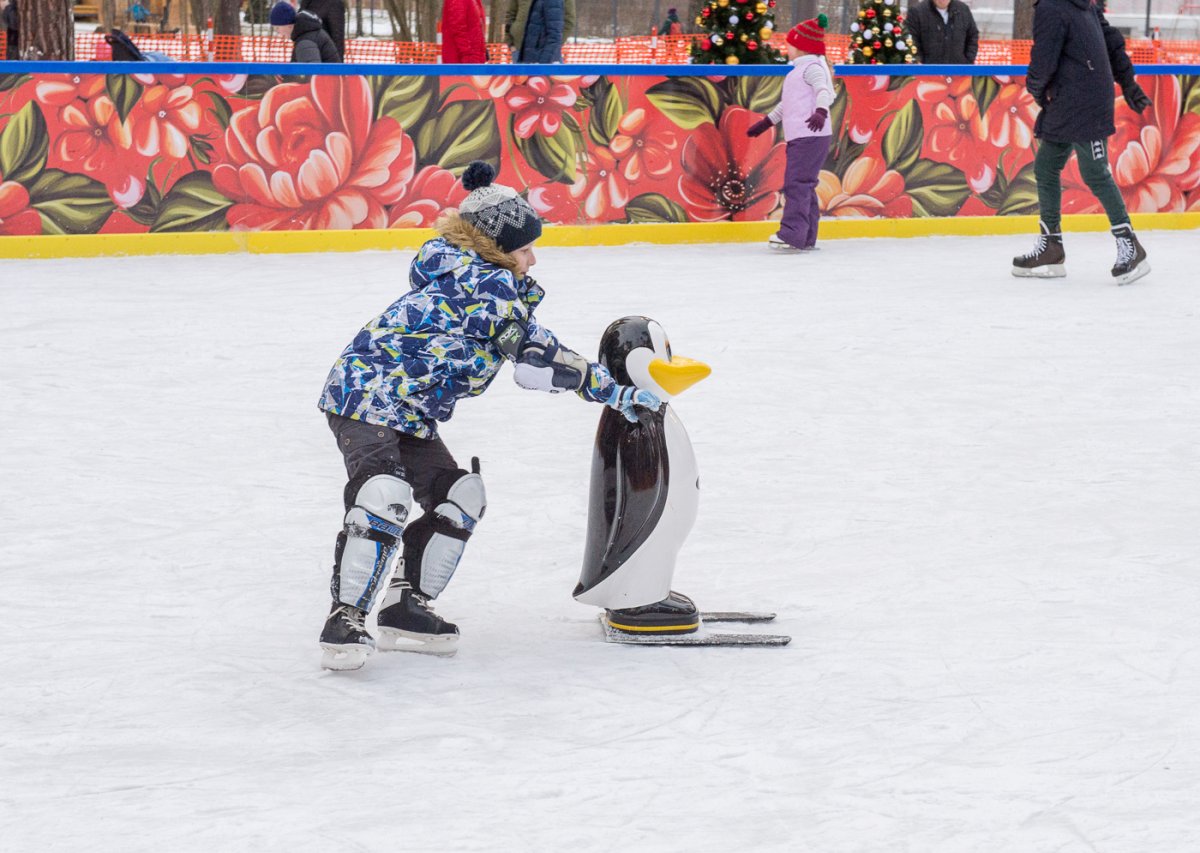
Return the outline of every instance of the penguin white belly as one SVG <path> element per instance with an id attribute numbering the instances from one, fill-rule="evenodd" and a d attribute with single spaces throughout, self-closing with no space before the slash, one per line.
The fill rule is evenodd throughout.
<path id="1" fill-rule="evenodd" d="M 575 597 L 582 603 L 610 609 L 621 609 L 651 604 L 662 600 L 670 593 L 677 553 L 691 530 L 697 515 L 699 492 L 697 463 L 691 443 L 681 421 L 671 408 L 667 407 L 664 418 L 669 480 L 664 508 L 653 531 L 621 566 L 594 587 Z"/>

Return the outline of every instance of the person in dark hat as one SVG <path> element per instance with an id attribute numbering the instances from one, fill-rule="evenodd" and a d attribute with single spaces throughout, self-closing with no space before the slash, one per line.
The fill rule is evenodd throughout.
<path id="1" fill-rule="evenodd" d="M 17 0 L 3 0 L 3 9 L 0 13 L 0 21 L 5 31 L 6 52 L 5 58 L 9 60 L 19 60 L 19 17 L 17 5 Z"/>
<path id="2" fill-rule="evenodd" d="M 270 11 L 270 22 L 278 34 L 293 41 L 292 62 L 299 63 L 340 63 L 342 60 L 332 39 L 324 30 L 319 19 L 313 13 L 302 10 L 297 12 L 293 6 L 285 0 L 280 0 Z"/>
<path id="3" fill-rule="evenodd" d="M 676 8 L 669 8 L 666 17 L 658 30 L 658 35 L 662 36 L 667 35 L 680 35 L 683 31 L 681 22 Z"/>
<path id="4" fill-rule="evenodd" d="M 639 409 L 657 410 L 661 403 L 653 393 L 616 382 L 606 369 L 569 349 L 533 317 L 545 291 L 527 274 L 535 263 L 534 244 L 543 231 L 537 212 L 513 188 L 494 183 L 495 170 L 479 160 L 467 167 L 461 179 L 468 194 L 457 210 L 447 210 L 434 226 L 440 235 L 422 245 L 409 269 L 410 290 L 357 332 L 330 370 L 320 402 L 343 456 L 349 481 L 344 491 L 345 518 L 337 540 L 331 586 L 332 606 L 320 638 L 325 669 L 358 669 L 376 644 L 364 623 L 396 555 L 403 551 L 376 617 L 380 648 L 446 654 L 454 652 L 459 629 L 434 613 L 429 605 L 450 581 L 474 528 L 483 516 L 487 499 L 477 460 L 468 469 L 460 467 L 438 435 L 439 424 L 450 420 L 458 403 L 486 392 L 506 360 L 515 364 L 514 379 L 520 387 L 548 392 L 572 392 L 584 400 L 609 406 L 636 422 Z M 415 502 L 425 511 L 413 522 L 408 516 Z"/>

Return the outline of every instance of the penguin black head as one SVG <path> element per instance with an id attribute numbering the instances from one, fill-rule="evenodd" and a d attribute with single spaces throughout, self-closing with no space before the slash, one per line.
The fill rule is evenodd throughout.
<path id="1" fill-rule="evenodd" d="M 673 356 L 667 335 L 659 323 L 645 316 L 628 316 L 612 322 L 602 336 L 599 349 L 599 361 L 619 384 L 636 386 L 652 392 L 665 401 L 711 374 L 711 368 L 699 361 Z"/>

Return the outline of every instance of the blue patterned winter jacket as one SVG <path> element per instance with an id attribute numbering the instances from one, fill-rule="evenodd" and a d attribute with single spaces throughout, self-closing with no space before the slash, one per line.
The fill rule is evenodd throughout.
<path id="1" fill-rule="evenodd" d="M 532 321 L 533 313 L 545 293 L 530 277 L 522 278 L 438 237 L 422 245 L 410 268 L 411 290 L 364 326 L 342 353 L 329 374 L 319 408 L 341 416 L 399 430 L 420 438 L 431 438 L 437 434 L 437 422 L 449 420 L 459 399 L 480 395 L 490 385 L 506 358 L 493 339 L 513 319 L 527 326 L 527 338 L 543 345 L 559 345 L 553 333 Z M 591 362 L 579 396 L 597 403 L 607 400 L 616 383 L 604 368 Z"/>

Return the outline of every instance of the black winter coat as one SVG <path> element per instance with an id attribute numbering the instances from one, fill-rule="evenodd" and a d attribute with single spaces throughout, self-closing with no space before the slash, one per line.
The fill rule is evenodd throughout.
<path id="1" fill-rule="evenodd" d="M 910 8 L 906 22 L 918 52 L 918 60 L 925 64 L 974 64 L 978 50 L 979 33 L 970 8 L 960 0 L 952 0 L 947 8 L 948 21 L 944 21 L 931 0 L 923 0 L 917 5 Z"/>
<path id="2" fill-rule="evenodd" d="M 345 27 L 346 5 L 344 0 L 301 0 L 300 9 L 310 11 L 320 19 L 324 29 L 331 37 L 339 56 L 338 62 L 344 61 L 345 55 Z"/>
<path id="3" fill-rule="evenodd" d="M 1124 88 L 1134 82 L 1133 66 L 1124 49 L 1124 37 L 1107 22 L 1100 10 L 1091 0 L 1035 0 L 1034 21 L 1034 42 L 1026 78 L 1026 90 L 1043 109 L 1035 124 L 1035 136 L 1055 142 L 1084 143 L 1107 138 L 1114 133 L 1114 80 Z"/>
<path id="4" fill-rule="evenodd" d="M 294 43 L 291 62 L 300 63 L 341 63 L 342 60 L 331 37 L 323 28 L 320 19 L 305 9 L 297 13 L 291 36 Z"/>

